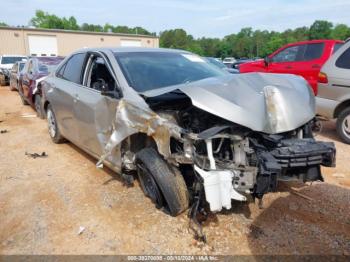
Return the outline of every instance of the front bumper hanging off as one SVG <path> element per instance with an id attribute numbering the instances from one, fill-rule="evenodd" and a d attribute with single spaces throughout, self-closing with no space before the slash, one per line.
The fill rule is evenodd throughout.
<path id="1" fill-rule="evenodd" d="M 320 170 L 320 166 L 335 167 L 336 150 L 333 142 L 318 142 L 313 139 L 286 139 L 280 140 L 274 146 L 261 146 L 255 147 L 258 167 L 258 172 L 255 185 L 251 192 L 253 197 L 262 198 L 264 194 L 276 190 L 278 180 L 293 180 L 312 181 L 323 180 Z M 214 159 L 211 159 L 211 170 L 206 171 L 201 169 L 195 165 L 195 171 L 202 177 L 206 199 L 210 206 L 210 211 L 220 211 L 223 207 L 227 209 L 231 209 L 231 199 L 245 201 L 246 197 L 237 192 L 233 184 L 233 178 L 234 170 L 216 170 Z M 209 143 L 209 155 L 211 148 Z"/>
<path id="2" fill-rule="evenodd" d="M 286 139 L 279 141 L 275 148 L 268 150 L 257 150 L 257 153 L 259 165 L 259 172 L 256 183 L 256 187 L 253 193 L 254 196 L 260 198 L 266 193 L 276 189 L 278 180 L 300 180 L 304 182 L 309 181 L 324 181 L 319 166 L 334 167 L 336 162 L 336 150 L 333 142 L 319 142 L 312 139 Z"/>

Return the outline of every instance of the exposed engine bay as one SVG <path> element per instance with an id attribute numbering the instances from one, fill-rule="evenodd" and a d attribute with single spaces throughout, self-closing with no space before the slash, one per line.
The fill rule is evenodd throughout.
<path id="1" fill-rule="evenodd" d="M 182 142 L 173 139 L 170 144 L 172 156 L 176 157 L 176 162 L 182 164 L 192 164 L 195 172 L 200 175 L 204 187 L 206 199 L 210 206 L 210 211 L 219 211 L 223 208 L 231 209 L 231 200 L 246 201 L 246 195 L 250 194 L 255 198 L 261 199 L 265 193 L 275 191 L 279 180 L 288 181 L 294 180 L 307 181 L 323 181 L 319 166 L 335 166 L 335 149 L 333 143 L 323 142 L 317 142 L 313 139 L 312 130 L 313 120 L 294 130 L 278 134 L 267 134 L 253 131 L 248 128 L 233 123 L 204 111 L 193 106 L 188 98 L 177 91 L 172 94 L 161 96 L 146 100 L 152 109 L 160 115 L 176 123 L 186 131 Z"/>

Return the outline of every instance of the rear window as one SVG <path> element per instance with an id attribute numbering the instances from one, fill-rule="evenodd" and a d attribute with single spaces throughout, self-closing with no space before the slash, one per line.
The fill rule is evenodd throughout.
<path id="1" fill-rule="evenodd" d="M 17 61 L 21 61 L 26 58 L 22 57 L 2 57 L 1 64 L 13 64 L 17 62 Z"/>
<path id="2" fill-rule="evenodd" d="M 324 43 L 314 43 L 310 44 L 307 44 L 306 47 L 302 60 L 305 61 L 314 60 L 319 58 L 322 56 L 324 48 Z"/>
<path id="3" fill-rule="evenodd" d="M 350 48 L 347 49 L 347 50 L 340 55 L 335 64 L 337 67 L 346 69 L 350 69 Z"/>

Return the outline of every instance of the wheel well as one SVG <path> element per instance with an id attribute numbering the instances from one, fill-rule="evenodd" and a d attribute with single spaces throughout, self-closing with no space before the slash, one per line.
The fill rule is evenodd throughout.
<path id="1" fill-rule="evenodd" d="M 347 101 L 344 101 L 336 107 L 335 111 L 334 112 L 334 118 L 337 118 L 339 115 L 345 108 L 350 107 L 350 100 L 345 100 Z"/>
<path id="2" fill-rule="evenodd" d="M 45 101 L 44 106 L 44 110 L 46 114 L 48 106 L 50 104 L 49 101 Z"/>
<path id="3" fill-rule="evenodd" d="M 137 133 L 132 135 L 125 140 L 123 144 L 123 148 L 131 151 L 132 152 L 136 153 L 142 149 L 148 147 L 154 148 L 157 152 L 158 150 L 155 140 L 151 137 L 146 134 L 142 133 Z"/>

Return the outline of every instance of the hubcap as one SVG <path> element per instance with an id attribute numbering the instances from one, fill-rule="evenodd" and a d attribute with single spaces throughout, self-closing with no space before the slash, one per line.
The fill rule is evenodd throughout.
<path id="1" fill-rule="evenodd" d="M 346 116 L 348 117 L 345 117 L 342 125 L 343 131 L 346 136 L 350 138 L 350 115 Z"/>
<path id="2" fill-rule="evenodd" d="M 49 133 L 51 137 L 55 137 L 56 132 L 56 128 L 55 119 L 53 114 L 51 110 L 48 110 L 47 114 L 47 118 L 48 122 Z"/>
<path id="3" fill-rule="evenodd" d="M 37 113 L 38 114 L 39 114 L 41 110 L 40 103 L 40 99 L 37 97 L 35 97 L 35 105 Z"/>

